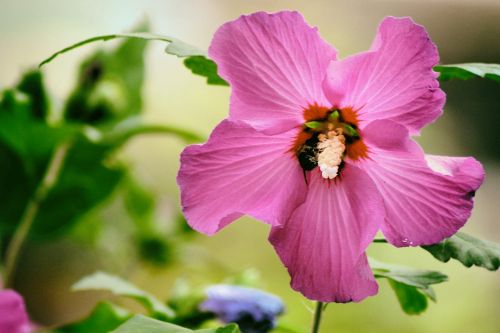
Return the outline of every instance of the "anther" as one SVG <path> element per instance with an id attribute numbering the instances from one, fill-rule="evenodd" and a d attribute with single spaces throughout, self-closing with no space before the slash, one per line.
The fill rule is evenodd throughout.
<path id="1" fill-rule="evenodd" d="M 323 179 L 334 179 L 338 175 L 339 167 L 342 161 L 346 147 L 345 144 L 345 139 L 342 128 L 336 128 L 338 129 L 331 130 L 326 134 L 321 134 L 317 136 L 319 141 L 317 145 L 318 153 L 318 165 L 321 171 Z"/>

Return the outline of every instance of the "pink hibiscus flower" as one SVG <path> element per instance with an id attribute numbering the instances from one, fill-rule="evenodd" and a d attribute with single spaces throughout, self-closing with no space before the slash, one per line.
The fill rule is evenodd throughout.
<path id="1" fill-rule="evenodd" d="M 309 26 L 297 12 L 265 13 L 259 12 L 225 24 L 216 32 L 208 53 L 218 66 L 219 73 L 232 87 L 230 116 L 216 127 L 206 144 L 187 147 L 182 154 L 178 181 L 184 213 L 190 225 L 199 232 L 211 235 L 246 213 L 272 226 L 270 241 L 292 277 L 291 286 L 311 299 L 328 302 L 358 301 L 377 293 L 378 288 L 364 253 L 379 229 L 394 246 L 414 246 L 436 243 L 452 235 L 465 224 L 471 213 L 474 193 L 483 181 L 484 173 L 481 164 L 471 157 L 464 158 L 426 155 L 410 137 L 441 115 L 445 99 L 432 68 L 439 60 L 437 50 L 423 27 L 416 24 L 409 18 L 385 17 L 369 51 L 338 60 L 336 50 L 321 39 L 316 29 Z"/>
<path id="2" fill-rule="evenodd" d="M 31 327 L 22 297 L 16 292 L 9 289 L 0 290 L 0 333 L 28 333 L 32 331 Z"/>

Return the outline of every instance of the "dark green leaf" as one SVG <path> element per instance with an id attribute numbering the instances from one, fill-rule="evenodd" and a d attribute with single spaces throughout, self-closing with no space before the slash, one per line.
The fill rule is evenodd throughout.
<path id="1" fill-rule="evenodd" d="M 434 66 L 434 70 L 440 73 L 439 79 L 442 81 L 445 81 L 453 79 L 460 79 L 465 80 L 477 77 L 485 78 L 500 82 L 500 64 L 472 63 L 466 63 L 462 64 L 442 65 Z"/>
<path id="2" fill-rule="evenodd" d="M 125 40 L 112 50 L 99 50 L 86 59 L 81 66 L 77 83 L 66 104 L 64 114 L 67 120 L 93 124 L 100 124 L 121 119 L 141 112 L 142 104 L 141 94 L 144 77 L 144 55 L 146 44 L 144 39 L 131 38 Z M 144 23 L 134 29 L 143 31 L 148 29 L 148 24 Z"/>
<path id="3" fill-rule="evenodd" d="M 97 304 L 97 305 L 88 317 L 78 322 L 64 326 L 53 331 L 53 333 L 106 333 L 115 329 L 127 320 L 133 316 L 126 310 L 106 302 L 102 302 Z"/>
<path id="4" fill-rule="evenodd" d="M 139 254 L 141 259 L 151 264 L 158 266 L 164 266 L 172 262 L 174 258 L 173 247 L 167 240 L 167 238 L 152 234 L 146 235 L 139 235 L 138 240 Z"/>
<path id="5" fill-rule="evenodd" d="M 5 143 L 0 141 L 0 172 L 3 176 L 0 179 L 0 209 L 0 236 L 6 236 L 11 235 L 14 231 L 24 208 L 34 188 L 32 181 L 24 169 L 23 160 L 9 147 Z"/>
<path id="6" fill-rule="evenodd" d="M 92 275 L 85 277 L 75 284 L 72 289 L 77 291 L 86 290 L 106 290 L 111 292 L 116 295 L 128 297 L 136 300 L 146 307 L 156 318 L 166 319 L 174 315 L 172 310 L 154 296 L 138 288 L 132 284 L 116 276 L 101 272 L 97 272 Z"/>
<path id="7" fill-rule="evenodd" d="M 142 186 L 129 174 L 125 183 L 125 188 L 124 201 L 125 207 L 128 213 L 134 220 L 141 221 L 149 220 L 152 216 L 154 212 L 155 208 L 155 199 L 154 195 Z"/>
<path id="8" fill-rule="evenodd" d="M 390 285 L 394 291 L 402 308 L 404 312 L 411 315 L 418 314 L 422 313 L 426 309 L 428 304 L 426 296 L 420 292 L 418 288 L 394 281 L 395 280 L 389 280 Z"/>
<path id="9" fill-rule="evenodd" d="M 49 110 L 49 100 L 44 86 L 43 81 L 42 73 L 38 70 L 31 70 L 26 72 L 18 85 L 17 89 L 30 97 L 32 113 L 35 118 L 41 120 L 45 120 Z"/>
<path id="10" fill-rule="evenodd" d="M 42 237 L 57 236 L 78 222 L 83 215 L 109 197 L 114 191 L 124 176 L 124 169 L 122 165 L 109 162 L 109 148 L 95 145 L 80 138 L 70 149 L 58 181 L 43 203 L 34 223 L 32 233 L 32 237 Z"/>
<path id="11" fill-rule="evenodd" d="M 187 68 L 191 70 L 193 74 L 199 75 L 205 77 L 207 80 L 207 84 L 220 85 L 226 86 L 230 85 L 217 74 L 217 65 L 211 60 L 204 56 L 200 55 L 201 56 L 190 56 L 184 60 L 184 64 Z"/>
<path id="12" fill-rule="evenodd" d="M 11 149 L 22 157 L 24 161 L 31 164 L 36 160 L 42 158 L 48 158 L 53 148 L 61 142 L 66 140 L 72 136 L 77 132 L 77 128 L 73 126 L 50 126 L 36 117 L 36 107 L 41 107 L 32 96 L 16 90 L 5 90 L 0 100 L 0 135 L 0 141 L 11 147 Z M 33 91 L 32 94 L 37 94 Z"/>
<path id="13" fill-rule="evenodd" d="M 107 41 L 119 38 L 150 40 L 162 41 L 169 43 L 166 49 L 167 53 L 181 57 L 200 55 L 204 55 L 206 53 L 196 47 L 182 41 L 173 37 L 151 33 L 141 32 L 135 32 L 133 33 L 124 33 L 104 35 L 94 37 L 78 42 L 55 53 L 40 63 L 40 67 L 50 62 L 58 56 L 69 51 L 87 44 L 99 41 Z"/>
<path id="14" fill-rule="evenodd" d="M 31 103 L 30 96 L 15 90 L 4 91 L 0 104 L 0 156 L 0 171 L 3 176 L 0 181 L 1 188 L 0 195 L 0 235 L 9 236 L 14 231 L 27 204 L 38 184 L 53 150 L 59 145 L 75 136 L 78 127 L 64 125 L 56 126 L 51 126 L 37 118 L 33 108 L 35 104 Z"/>
<path id="15" fill-rule="evenodd" d="M 427 306 L 427 301 L 422 301 L 422 297 L 427 297 L 434 301 L 437 299 L 431 285 L 447 281 L 447 276 L 437 271 L 423 270 L 414 269 L 383 263 L 370 258 L 370 265 L 376 278 L 386 278 L 391 284 L 391 286 L 395 291 L 403 310 L 409 314 L 417 314 L 422 312 Z"/>
<path id="16" fill-rule="evenodd" d="M 185 328 L 140 315 L 136 315 L 113 331 L 113 333 L 192 333 L 193 331 Z"/>
<path id="17" fill-rule="evenodd" d="M 422 247 L 433 255 L 437 259 L 443 262 L 447 262 L 452 258 L 457 260 L 467 267 L 476 266 L 483 267 L 489 270 L 494 271 L 498 269 L 500 265 L 500 245 L 496 243 L 479 239 L 464 233 L 458 232 L 453 236 L 435 245 L 425 246 Z"/>

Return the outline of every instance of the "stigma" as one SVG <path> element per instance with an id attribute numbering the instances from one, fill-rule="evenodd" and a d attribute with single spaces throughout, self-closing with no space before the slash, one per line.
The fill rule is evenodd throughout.
<path id="1" fill-rule="evenodd" d="M 327 131 L 327 133 L 318 135 L 317 152 L 317 162 L 323 178 L 328 179 L 333 179 L 338 175 L 340 166 L 343 160 L 346 148 L 344 132 L 342 128 L 338 128 Z"/>

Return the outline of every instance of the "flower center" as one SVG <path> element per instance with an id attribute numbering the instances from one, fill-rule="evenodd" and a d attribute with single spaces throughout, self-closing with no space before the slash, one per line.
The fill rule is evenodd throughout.
<path id="1" fill-rule="evenodd" d="M 313 105 L 303 113 L 306 121 L 294 144 L 294 151 L 299 162 L 304 171 L 310 171 L 319 166 L 323 178 L 328 179 L 333 179 L 340 174 L 346 156 L 354 160 L 359 158 L 366 157 L 367 149 L 361 139 L 357 125 L 357 120 L 355 112 L 349 109 L 342 110 L 336 109 L 330 109 Z"/>

